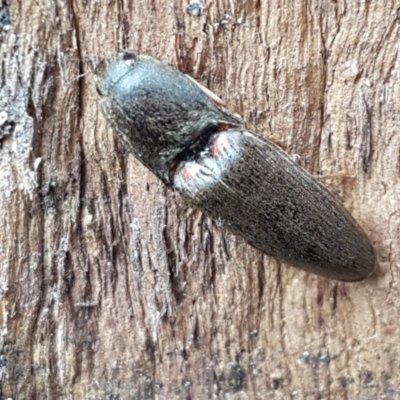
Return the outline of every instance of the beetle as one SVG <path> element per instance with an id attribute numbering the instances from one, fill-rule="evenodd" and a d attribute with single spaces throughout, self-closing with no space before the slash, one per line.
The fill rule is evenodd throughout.
<path id="1" fill-rule="evenodd" d="M 139 55 L 127 50 L 121 50 L 118 55 L 100 63 L 95 70 L 95 79 L 103 113 L 127 149 L 168 186 L 174 188 L 189 204 L 202 210 L 212 218 L 217 219 L 232 232 L 241 236 L 251 245 L 266 254 L 305 270 L 328 278 L 346 281 L 358 281 L 371 275 L 376 270 L 376 256 L 372 245 L 364 231 L 334 195 L 275 144 L 246 130 L 241 119 L 228 113 L 220 107 L 220 101 L 192 79 L 175 69 L 148 55 Z"/>

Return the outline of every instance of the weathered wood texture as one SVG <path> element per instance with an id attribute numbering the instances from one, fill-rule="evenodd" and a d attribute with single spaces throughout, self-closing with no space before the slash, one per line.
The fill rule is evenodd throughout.
<path id="1" fill-rule="evenodd" d="M 400 7 L 396 0 L 308 0 L 210 1 L 200 18 L 185 14 L 187 2 L 166 0 L 94 1 L 12 0 L 10 5 L 11 27 L 4 16 L 0 28 L 0 113 L 8 118 L 0 125 L 0 360 L 1 398 L 24 399 L 379 399 L 400 399 L 400 297 L 399 293 L 400 249 Z M 309 275 L 265 257 L 185 205 L 130 156 L 125 155 L 99 111 L 91 68 L 93 61 L 122 47 L 132 48 L 178 66 L 225 99 L 228 109 L 240 113 L 248 122 L 248 128 L 281 144 L 290 153 L 300 155 L 299 162 L 313 173 L 323 175 L 327 186 L 338 194 L 369 235 L 376 248 L 382 272 L 378 278 L 355 284 L 344 284 Z"/>

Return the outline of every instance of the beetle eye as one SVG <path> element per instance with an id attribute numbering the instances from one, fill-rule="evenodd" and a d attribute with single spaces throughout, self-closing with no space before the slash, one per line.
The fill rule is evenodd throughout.
<path id="1" fill-rule="evenodd" d="M 135 61 L 137 57 L 137 56 L 132 50 L 122 49 L 118 51 L 118 54 L 121 59 L 126 61 L 131 60 Z"/>

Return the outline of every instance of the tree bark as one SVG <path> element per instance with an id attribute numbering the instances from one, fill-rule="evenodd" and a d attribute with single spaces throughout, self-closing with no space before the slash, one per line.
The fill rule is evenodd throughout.
<path id="1" fill-rule="evenodd" d="M 400 237 L 400 57 L 400 8 L 395 0 L 345 1 L 312 0 L 208 1 L 201 16 L 186 14 L 187 1 L 98 1 L 3 0 L 0 10 L 0 320 L 0 398 L 25 399 L 377 399 L 400 398 L 399 293 Z M 321 278 L 279 263 L 258 252 L 185 204 L 122 148 L 99 110 L 92 69 L 97 59 L 113 54 L 120 48 L 128 48 L 160 58 L 194 77 L 225 100 L 228 109 L 243 116 L 249 130 L 277 142 L 337 194 L 368 234 L 375 247 L 381 271 L 378 276 L 359 283 L 342 283 Z"/>

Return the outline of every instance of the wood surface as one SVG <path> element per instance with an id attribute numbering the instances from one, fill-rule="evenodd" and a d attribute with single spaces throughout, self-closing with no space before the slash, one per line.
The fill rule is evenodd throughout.
<path id="1" fill-rule="evenodd" d="M 400 298 L 399 294 L 400 248 L 400 5 L 396 0 L 308 0 L 208 1 L 201 16 L 186 14 L 187 1 L 2 0 L 0 14 L 0 399 L 400 399 Z M 92 69 L 98 60 L 123 47 L 154 56 L 181 69 L 220 96 L 229 110 L 245 118 L 249 130 L 275 141 L 338 196 L 370 236 L 381 268 L 378 276 L 359 283 L 342 283 L 321 278 L 279 263 L 246 245 L 243 240 L 221 230 L 218 224 L 189 208 L 121 147 L 99 110 Z"/>

